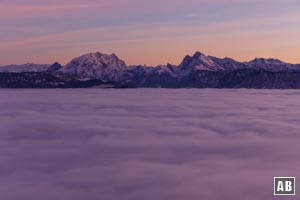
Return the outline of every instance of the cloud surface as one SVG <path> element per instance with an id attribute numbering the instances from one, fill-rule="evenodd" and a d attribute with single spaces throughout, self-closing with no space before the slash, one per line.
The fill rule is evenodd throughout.
<path id="1" fill-rule="evenodd" d="M 196 90 L 192 89 L 172 90 L 139 89 L 135 90 L 118 90 L 76 89 L 74 90 L 0 90 L 0 147 L 0 195 L 2 199 L 11 200 L 24 199 L 63 200 L 67 199 L 78 200 L 86 199 L 95 200 L 114 200 L 118 199 L 133 200 L 177 200 L 188 199 L 192 200 L 207 199 L 211 200 L 226 199 L 273 199 L 273 176 L 300 176 L 298 167 L 300 163 L 298 154 L 300 146 L 299 121 L 299 92 L 292 90 L 287 91 L 267 90 Z"/>

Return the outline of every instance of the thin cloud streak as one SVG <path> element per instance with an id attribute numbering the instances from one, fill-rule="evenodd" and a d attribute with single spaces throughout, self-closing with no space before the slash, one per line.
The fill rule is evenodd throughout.
<path id="1" fill-rule="evenodd" d="M 12 4 L 6 5 L 8 4 L 1 5 L 1 2 L 0 5 L 0 16 L 6 18 L 12 18 L 16 19 L 21 17 L 22 15 L 26 18 L 35 17 L 50 16 L 48 15 L 54 12 L 55 13 L 61 13 L 68 12 L 67 13 L 78 10 L 83 10 L 107 8 L 117 4 L 107 2 L 107 3 L 83 3 L 77 2 L 79 3 L 61 3 L 46 5 L 10 5 Z"/>

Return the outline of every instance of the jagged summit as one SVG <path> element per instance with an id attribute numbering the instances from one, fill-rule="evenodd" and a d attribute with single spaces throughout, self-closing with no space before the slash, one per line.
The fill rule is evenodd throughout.
<path id="1" fill-rule="evenodd" d="M 205 56 L 205 54 L 199 51 L 196 51 L 193 56 L 193 58 L 200 58 L 201 56 Z"/>
<path id="2" fill-rule="evenodd" d="M 197 51 L 193 56 L 188 56 L 190 55 L 185 56 L 185 57 L 182 62 L 179 66 L 179 70 L 181 71 L 185 71 L 189 73 L 193 71 L 203 70 L 210 71 L 215 71 L 224 70 L 224 68 L 216 63 L 209 57 L 202 53 Z"/>
<path id="3" fill-rule="evenodd" d="M 62 65 L 60 63 L 56 62 L 50 66 L 45 72 L 51 74 L 56 72 L 62 68 Z"/>

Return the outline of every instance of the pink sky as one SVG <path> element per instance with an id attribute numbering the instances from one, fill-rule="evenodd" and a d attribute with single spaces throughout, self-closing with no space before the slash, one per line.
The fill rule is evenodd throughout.
<path id="1" fill-rule="evenodd" d="M 295 0 L 247 0 L 243 1 L 231 0 L 188 0 L 184 2 L 177 0 L 153 1 L 139 0 L 103 0 L 99 1 L 91 0 L 86 1 L 80 0 L 69 1 L 47 0 L 42 1 L 32 0 L 25 1 L 18 0 L 0 1 L 0 24 L 1 28 L 0 39 L 0 66 L 14 63 L 18 64 L 30 62 L 41 63 L 50 63 L 58 61 L 64 64 L 74 57 L 90 52 L 115 53 L 129 64 L 142 64 L 153 65 L 169 63 L 178 64 L 185 55 L 200 51 L 204 53 L 221 57 L 232 57 L 242 62 L 257 57 L 278 58 L 288 62 L 300 63 L 300 38 L 300 17 L 299 13 L 300 3 Z"/>

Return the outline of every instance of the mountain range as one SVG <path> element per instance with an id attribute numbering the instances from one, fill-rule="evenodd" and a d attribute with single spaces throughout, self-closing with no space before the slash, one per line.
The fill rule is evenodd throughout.
<path id="1" fill-rule="evenodd" d="M 257 58 L 248 62 L 240 62 L 230 58 L 219 58 L 206 55 L 200 52 L 196 52 L 193 56 L 187 55 L 178 66 L 170 64 L 153 67 L 141 65 L 133 66 L 129 66 L 115 54 L 108 55 L 97 52 L 98 53 L 89 53 L 73 59 L 64 66 L 57 62 L 51 65 L 46 64 L 42 65 L 35 64 L 11 65 L 0 67 L 0 87 L 5 88 L 58 88 L 103 87 L 130 88 L 138 88 L 142 87 L 155 88 L 159 87 L 164 88 L 258 88 L 281 89 L 300 88 L 300 64 L 291 64 L 275 59 Z"/>

